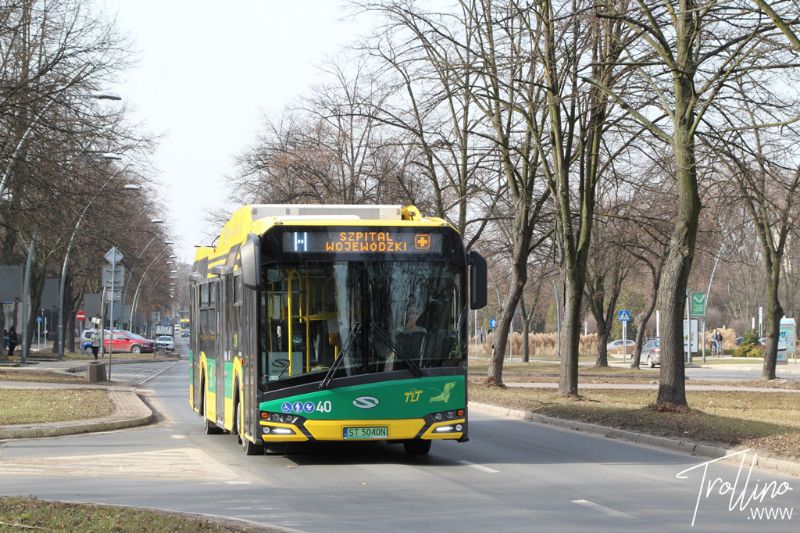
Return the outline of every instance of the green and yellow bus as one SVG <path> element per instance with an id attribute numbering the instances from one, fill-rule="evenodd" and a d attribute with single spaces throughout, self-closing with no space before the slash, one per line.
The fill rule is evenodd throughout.
<path id="1" fill-rule="evenodd" d="M 486 304 L 486 262 L 475 252 L 465 253 L 462 237 L 442 219 L 422 217 L 414 206 L 358 205 L 247 205 L 236 211 L 225 225 L 214 246 L 198 248 L 191 276 L 190 405 L 203 416 L 206 433 L 236 433 L 247 455 L 262 453 L 264 445 L 311 441 L 352 441 L 375 440 L 403 443 L 408 454 L 427 454 L 434 439 L 467 440 L 467 313 Z"/>

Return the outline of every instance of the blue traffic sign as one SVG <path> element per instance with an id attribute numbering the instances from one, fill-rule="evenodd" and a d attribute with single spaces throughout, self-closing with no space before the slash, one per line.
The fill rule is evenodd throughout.
<path id="1" fill-rule="evenodd" d="M 45 319 L 41 316 L 37 316 L 36 318 L 36 322 L 38 323 L 42 323 L 44 320 Z"/>
<path id="2" fill-rule="evenodd" d="M 618 321 L 622 322 L 626 322 L 631 320 L 630 310 L 628 309 L 623 309 L 618 311 Z"/>
<path id="3" fill-rule="evenodd" d="M 490 328 L 494 329 L 496 326 L 496 320 L 494 319 L 490 319 Z"/>

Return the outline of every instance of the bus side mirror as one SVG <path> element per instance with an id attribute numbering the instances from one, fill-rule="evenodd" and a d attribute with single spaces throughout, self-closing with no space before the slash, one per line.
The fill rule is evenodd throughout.
<path id="1" fill-rule="evenodd" d="M 253 289 L 257 289 L 261 286 L 260 249 L 260 238 L 256 235 L 250 234 L 240 249 L 240 255 L 244 286 Z"/>
<path id="2" fill-rule="evenodd" d="M 468 259 L 470 282 L 470 309 L 480 309 L 486 306 L 487 302 L 487 264 L 484 258 L 478 253 L 474 251 L 470 251 L 468 255 Z"/>

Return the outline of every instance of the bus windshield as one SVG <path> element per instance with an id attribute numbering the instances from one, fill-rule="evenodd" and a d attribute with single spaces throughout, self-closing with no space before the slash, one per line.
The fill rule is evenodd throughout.
<path id="1" fill-rule="evenodd" d="M 461 269 L 443 261 L 320 261 L 296 263 L 271 263 L 265 269 L 265 285 L 262 295 L 262 357 L 260 382 L 264 385 L 274 383 L 278 386 L 323 380 L 336 360 L 342 357 L 332 378 L 406 370 L 419 373 L 420 369 L 463 365 L 466 350 L 458 343 L 466 318 L 466 298 Z"/>

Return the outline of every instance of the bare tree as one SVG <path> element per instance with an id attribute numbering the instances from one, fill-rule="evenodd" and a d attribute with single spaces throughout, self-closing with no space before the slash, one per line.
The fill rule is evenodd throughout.
<path id="1" fill-rule="evenodd" d="M 595 367 L 608 367 L 608 359 L 607 346 L 615 318 L 616 304 L 623 287 L 623 283 L 631 270 L 630 261 L 626 256 L 623 248 L 617 245 L 620 239 L 613 234 L 617 233 L 617 228 L 612 227 L 620 222 L 612 219 L 603 221 L 595 224 L 594 243 L 591 249 L 586 267 L 587 271 L 585 289 L 588 307 L 596 322 L 598 335 L 598 352 Z"/>
<path id="2" fill-rule="evenodd" d="M 401 139 L 414 147 L 413 169 L 428 184 L 427 188 L 434 214 L 451 222 L 457 230 L 468 238 L 468 249 L 476 241 L 493 217 L 493 210 L 503 190 L 496 167 L 492 162 L 492 145 L 483 135 L 485 117 L 475 108 L 472 86 L 478 75 L 473 68 L 473 34 L 461 7 L 461 15 L 422 12 L 406 2 L 391 1 L 366 4 L 364 8 L 377 12 L 386 19 L 386 24 L 364 49 L 386 70 L 395 92 L 381 107 L 378 117 L 385 125 L 404 134 Z"/>
<path id="3" fill-rule="evenodd" d="M 664 320 L 662 331 L 660 384 L 656 407 L 663 410 L 686 409 L 682 322 L 686 285 L 694 256 L 701 205 L 698 189 L 696 138 L 698 132 L 711 127 L 713 115 L 707 112 L 715 101 L 728 91 L 732 75 L 743 70 L 778 68 L 770 59 L 769 37 L 775 33 L 774 24 L 744 0 L 717 0 L 700 4 L 692 0 L 673 0 L 662 2 L 644 0 L 630 5 L 608 4 L 602 16 L 625 22 L 640 35 L 637 45 L 626 48 L 626 62 L 635 67 L 641 93 L 638 101 L 632 97 L 636 85 L 628 84 L 628 97 L 623 97 L 596 78 L 591 81 L 621 105 L 655 136 L 671 148 L 675 163 L 675 174 L 678 208 L 660 284 L 658 301 Z M 653 105 L 659 105 L 659 115 L 651 111 Z"/>
<path id="4" fill-rule="evenodd" d="M 765 335 L 767 340 L 761 378 L 768 380 L 775 379 L 780 321 L 784 313 L 779 297 L 784 256 L 790 232 L 798 218 L 800 205 L 800 154 L 796 149 L 799 130 L 783 123 L 779 128 L 764 128 L 765 122 L 774 123 L 783 111 L 790 122 L 800 100 L 797 94 L 793 100 L 764 98 L 764 85 L 751 78 L 738 78 L 742 108 L 739 113 L 731 113 L 729 132 L 716 147 L 729 174 L 739 191 L 738 197 L 750 218 L 759 246 L 760 257 L 766 282 L 766 314 Z M 754 101 L 753 95 L 761 93 L 760 101 Z"/>

